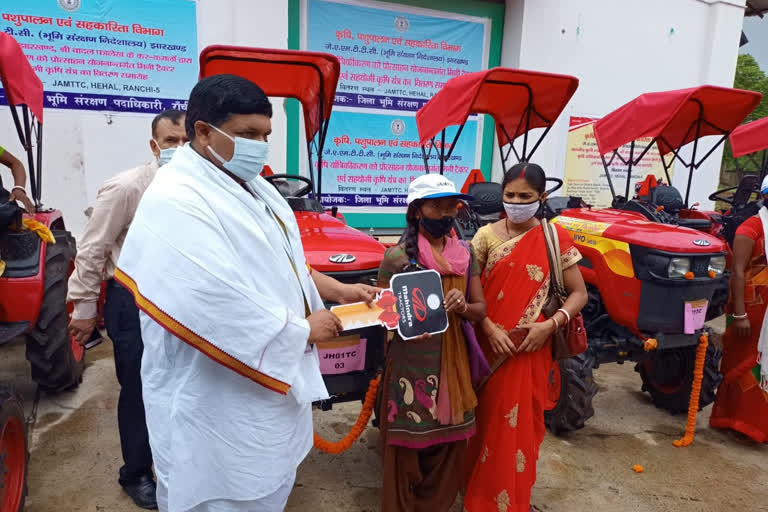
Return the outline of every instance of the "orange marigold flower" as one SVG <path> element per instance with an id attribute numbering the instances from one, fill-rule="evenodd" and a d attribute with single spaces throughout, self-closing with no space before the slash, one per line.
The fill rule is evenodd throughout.
<path id="1" fill-rule="evenodd" d="M 350 431 L 344 438 L 337 442 L 330 442 L 322 438 L 316 433 L 314 435 L 314 445 L 317 449 L 330 454 L 336 454 L 341 453 L 349 449 L 360 436 L 365 429 L 371 417 L 377 393 L 378 386 L 380 382 L 380 376 L 370 382 L 369 386 L 360 415 Z"/>
<path id="2" fill-rule="evenodd" d="M 708 273 L 709 277 L 713 279 L 716 278 L 716 273 L 712 270 L 711 269 Z"/>
<path id="3" fill-rule="evenodd" d="M 633 469 L 636 473 L 643 473 L 644 471 L 644 469 L 642 465 L 635 465 L 634 464 Z"/>
<path id="4" fill-rule="evenodd" d="M 693 272 L 689 272 L 684 275 L 685 279 L 689 280 L 693 280 L 695 276 Z"/>
<path id="5" fill-rule="evenodd" d="M 677 447 L 685 447 L 689 446 L 693 443 L 695 435 L 696 421 L 699 405 L 700 394 L 703 377 L 703 370 L 705 362 L 709 336 L 705 333 L 700 338 L 700 342 L 697 348 L 696 360 L 693 375 L 694 376 L 690 398 L 685 433 L 682 439 L 673 441 L 673 445 Z"/>
<path id="6" fill-rule="evenodd" d="M 657 349 L 658 345 L 658 341 L 653 338 L 649 338 L 651 339 L 647 339 L 644 343 L 644 350 L 647 352 Z"/>

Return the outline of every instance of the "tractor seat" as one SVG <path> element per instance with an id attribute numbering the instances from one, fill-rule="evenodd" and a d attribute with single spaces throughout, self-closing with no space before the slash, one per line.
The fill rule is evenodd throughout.
<path id="1" fill-rule="evenodd" d="M 679 191 L 674 186 L 658 186 L 653 189 L 651 202 L 659 206 L 664 207 L 664 211 L 670 214 L 677 214 L 680 210 L 685 208 L 685 204 Z"/>
<path id="2" fill-rule="evenodd" d="M 732 199 L 734 207 L 744 206 L 748 204 L 753 193 L 759 192 L 760 186 L 760 177 L 756 175 L 745 175 L 740 182 L 738 188 L 734 193 Z"/>
<path id="3" fill-rule="evenodd" d="M 501 213 L 504 210 L 502 198 L 503 192 L 501 185 L 497 183 L 487 182 L 472 183 L 468 189 L 468 194 L 474 198 L 468 203 L 473 211 L 479 215 L 483 216 Z"/>
<path id="4" fill-rule="evenodd" d="M 709 219 L 697 218 L 685 218 L 679 216 L 680 210 L 685 208 L 685 204 L 680 193 L 676 187 L 663 185 L 665 186 L 657 186 L 652 193 L 653 203 L 659 206 L 663 206 L 665 212 L 676 217 L 677 225 L 701 231 L 708 231 L 711 227 L 711 222 Z"/>
<path id="5" fill-rule="evenodd" d="M 0 233 L 4 232 L 9 226 L 17 226 L 21 224 L 22 216 L 22 209 L 14 202 L 9 202 L 10 192 L 0 186 Z"/>
<path id="6" fill-rule="evenodd" d="M 287 198 L 296 197 L 296 193 L 302 188 L 306 186 L 306 184 L 302 182 L 293 180 L 274 180 L 273 183 L 283 197 Z"/>

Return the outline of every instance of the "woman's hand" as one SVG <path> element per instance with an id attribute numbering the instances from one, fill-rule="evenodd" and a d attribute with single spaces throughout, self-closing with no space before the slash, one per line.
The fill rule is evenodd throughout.
<path id="1" fill-rule="evenodd" d="M 422 343 L 427 341 L 430 340 L 431 336 L 429 333 L 423 333 L 423 334 L 418 336 L 407 341 L 410 342 Z"/>
<path id="2" fill-rule="evenodd" d="M 36 210 L 34 204 L 31 200 L 27 195 L 25 191 L 20 188 L 13 188 L 10 194 L 9 202 L 20 201 L 24 206 L 25 211 L 29 214 L 34 214 Z"/>
<path id="3" fill-rule="evenodd" d="M 444 297 L 444 306 L 446 313 L 456 313 L 461 314 L 466 312 L 468 306 L 465 301 L 464 297 L 464 293 L 456 289 L 451 289 Z"/>
<path id="4" fill-rule="evenodd" d="M 521 328 L 529 330 L 528 334 L 518 349 L 518 352 L 534 352 L 544 347 L 549 340 L 555 329 L 554 321 L 550 320 L 546 320 L 548 321 L 518 326 Z"/>
<path id="5" fill-rule="evenodd" d="M 490 344 L 495 354 L 511 356 L 517 352 L 517 349 L 507 333 L 502 329 L 497 326 L 492 326 L 486 333 Z"/>
<path id="6" fill-rule="evenodd" d="M 749 318 L 739 318 L 734 320 L 733 325 L 735 329 L 737 336 L 743 338 L 749 338 L 751 334 L 751 326 Z"/>

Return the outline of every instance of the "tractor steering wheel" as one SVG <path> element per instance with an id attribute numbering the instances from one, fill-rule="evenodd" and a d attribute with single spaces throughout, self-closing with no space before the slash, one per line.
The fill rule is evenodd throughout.
<path id="1" fill-rule="evenodd" d="M 717 191 L 711 194 L 708 198 L 711 201 L 720 201 L 733 206 L 734 204 L 733 198 L 734 196 L 733 194 L 728 197 L 724 197 L 721 195 L 730 192 L 734 192 L 738 190 L 740 186 L 736 186 Z"/>
<path id="2" fill-rule="evenodd" d="M 306 184 L 296 192 L 294 197 L 303 197 L 310 193 L 313 189 L 313 183 L 310 179 L 300 175 L 286 174 L 274 174 L 269 176 L 264 177 L 264 179 L 280 191 L 275 181 L 280 180 L 286 180 L 291 179 L 304 182 Z"/>
<path id="3" fill-rule="evenodd" d="M 546 193 L 549 197 L 553 193 L 558 190 L 562 187 L 564 183 L 562 179 L 550 177 L 547 177 L 546 180 L 548 182 L 553 182 L 556 184 L 551 188 L 547 190 L 546 189 Z"/>

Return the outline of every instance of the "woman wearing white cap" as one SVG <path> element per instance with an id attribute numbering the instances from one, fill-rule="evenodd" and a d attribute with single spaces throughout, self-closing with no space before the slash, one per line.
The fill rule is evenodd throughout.
<path id="1" fill-rule="evenodd" d="M 403 243 L 387 251 L 379 275 L 379 285 L 387 289 L 394 274 L 416 269 L 433 269 L 442 275 L 446 310 L 449 317 L 449 329 L 441 335 L 405 341 L 396 336 L 389 344 L 380 405 L 383 465 L 382 512 L 407 512 L 416 511 L 447 512 L 453 504 L 461 486 L 466 440 L 475 433 L 474 409 L 478 401 L 473 389 L 470 357 L 462 325 L 468 321 L 480 321 L 487 315 L 482 289 L 469 245 L 448 236 L 458 211 L 459 201 L 470 197 L 459 194 L 451 181 L 437 174 L 428 174 L 413 181 L 409 187 L 407 221 L 408 225 Z"/>
<path id="2" fill-rule="evenodd" d="M 768 264 L 766 260 L 768 223 L 768 176 L 761 185 L 761 193 L 764 203 L 758 214 L 743 222 L 737 229 L 734 241 L 733 270 L 731 281 L 731 298 L 728 308 L 727 328 L 723 336 L 724 353 L 721 368 L 724 378 L 718 390 L 709 425 L 718 428 L 728 428 L 743 433 L 758 442 L 768 442 L 768 316 L 766 310 L 768 303 Z"/>

